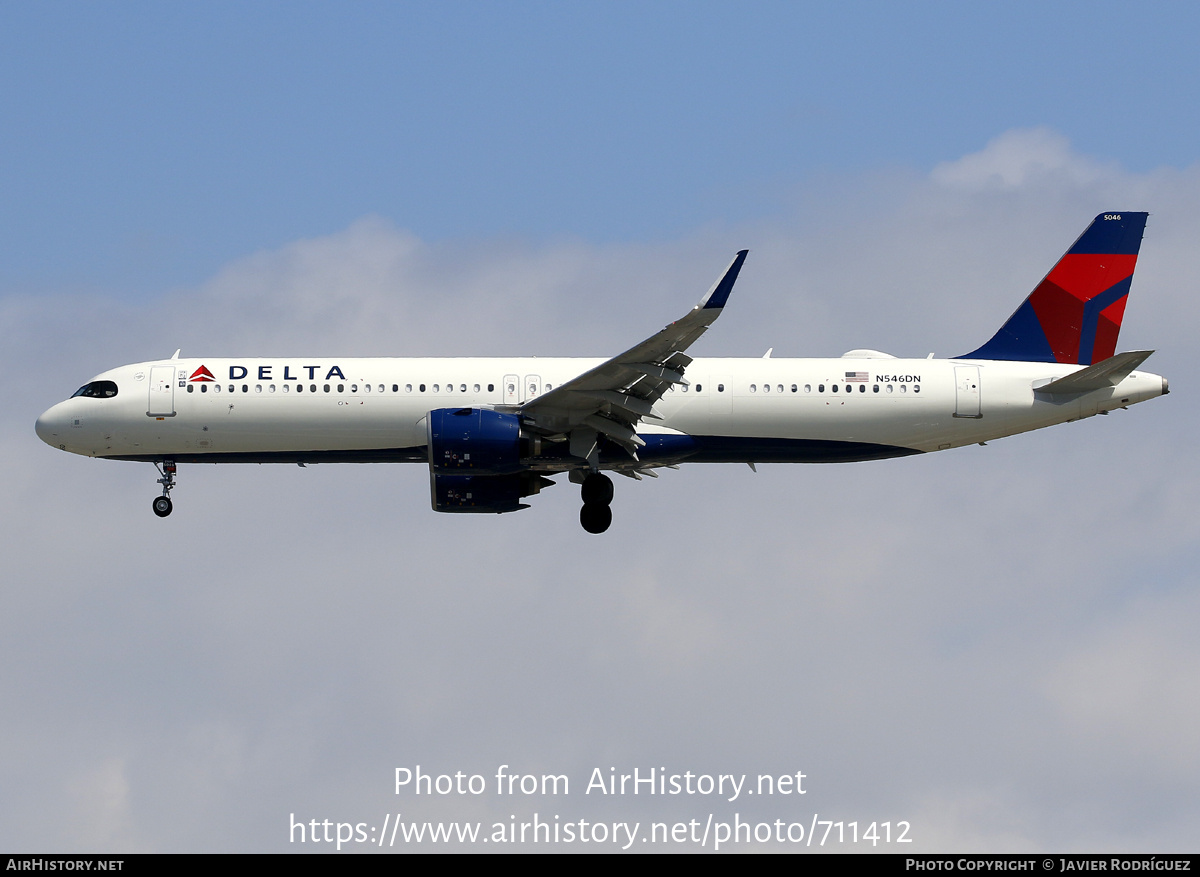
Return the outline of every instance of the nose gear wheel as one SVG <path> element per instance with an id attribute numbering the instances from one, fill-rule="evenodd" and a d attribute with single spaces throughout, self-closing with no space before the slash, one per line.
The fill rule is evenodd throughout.
<path id="1" fill-rule="evenodd" d="M 173 504 L 170 498 L 170 491 L 175 485 L 175 479 L 177 468 L 174 460 L 163 460 L 161 466 L 156 461 L 155 465 L 161 476 L 157 481 L 162 487 L 162 495 L 154 498 L 152 505 L 153 513 L 159 517 L 167 517 L 173 511 Z"/>

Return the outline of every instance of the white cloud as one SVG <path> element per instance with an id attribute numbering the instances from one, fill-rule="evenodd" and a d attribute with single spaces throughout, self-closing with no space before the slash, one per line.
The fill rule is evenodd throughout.
<path id="1" fill-rule="evenodd" d="M 66 826 L 70 843 L 80 849 L 120 849 L 135 852 L 145 851 L 135 832 L 130 804 L 130 784 L 124 759 L 110 757 L 89 769 L 86 774 L 73 780 L 70 785 L 70 794 L 74 801 L 74 810 Z"/>
<path id="2" fill-rule="evenodd" d="M 1090 629 L 1048 675 L 1044 689 L 1077 742 L 1112 762 L 1116 773 L 1156 774 L 1166 780 L 1195 784 L 1200 767 L 1200 699 L 1195 682 L 1200 676 L 1200 651 L 1194 639 L 1194 622 L 1200 610 L 1195 594 L 1171 590 L 1137 602 L 1098 629 Z"/>
<path id="3" fill-rule="evenodd" d="M 990 189 L 1018 189 L 1033 186 L 1045 187 L 1065 184 L 1075 188 L 1094 186 L 1099 182 L 1121 176 L 1119 168 L 1111 163 L 1104 163 L 1079 154 L 1073 150 L 1067 138 L 1052 129 L 1043 127 L 1009 131 L 991 140 L 983 150 L 936 166 L 931 174 L 933 182 L 947 187 L 975 191 Z"/>

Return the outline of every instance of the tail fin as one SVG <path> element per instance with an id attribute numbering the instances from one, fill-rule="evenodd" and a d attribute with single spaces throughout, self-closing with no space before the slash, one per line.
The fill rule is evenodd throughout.
<path id="1" fill-rule="evenodd" d="M 1106 213 L 1098 215 L 1081 236 L 1001 328 L 985 345 L 959 358 L 1069 363 L 1092 365 L 1113 356 L 1148 214 L 1144 212 Z"/>

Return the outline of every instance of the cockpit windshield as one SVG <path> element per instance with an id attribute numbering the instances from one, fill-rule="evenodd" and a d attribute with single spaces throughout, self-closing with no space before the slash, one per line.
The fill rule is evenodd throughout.
<path id="1" fill-rule="evenodd" d="M 111 398 L 116 396 L 119 391 L 115 382 L 105 380 L 103 381 L 93 381 L 83 386 L 73 394 L 71 398 L 83 396 L 93 398 Z"/>

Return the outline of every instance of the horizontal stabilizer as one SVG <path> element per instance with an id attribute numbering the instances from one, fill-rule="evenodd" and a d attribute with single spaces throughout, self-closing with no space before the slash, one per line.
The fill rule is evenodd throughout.
<path id="1" fill-rule="evenodd" d="M 1099 363 L 1089 366 L 1043 386 L 1035 388 L 1035 392 L 1054 395 L 1077 394 L 1116 386 L 1155 351 L 1132 351 L 1115 355 Z"/>

